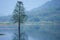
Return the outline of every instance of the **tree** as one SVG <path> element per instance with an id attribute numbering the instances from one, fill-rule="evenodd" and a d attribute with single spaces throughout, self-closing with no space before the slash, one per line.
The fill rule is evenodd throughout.
<path id="1" fill-rule="evenodd" d="M 16 7 L 15 7 L 12 18 L 13 18 L 13 22 L 16 23 L 18 23 L 18 27 L 19 39 L 20 40 L 20 24 L 25 22 L 27 18 L 27 15 L 25 15 L 25 10 L 24 9 L 23 2 L 21 1 L 17 1 Z"/>

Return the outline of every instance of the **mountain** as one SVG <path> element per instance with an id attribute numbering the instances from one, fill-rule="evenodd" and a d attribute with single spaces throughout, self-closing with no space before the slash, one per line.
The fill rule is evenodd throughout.
<path id="1" fill-rule="evenodd" d="M 60 21 L 60 0 L 53 0 L 51 1 L 50 1 L 39 7 L 31 10 L 31 11 L 26 12 L 26 13 L 28 16 L 28 21 L 34 22 L 45 21 Z M 3 16 L 5 17 L 0 17 L 0 22 L 11 21 L 10 18 L 11 20 L 11 16 Z"/>
<path id="2" fill-rule="evenodd" d="M 39 21 L 60 21 L 60 15 L 59 17 L 60 13 L 60 0 L 54 0 L 47 2 L 47 3 L 40 7 L 34 9 L 26 13 L 28 14 L 29 12 L 29 15 L 28 16 L 32 18 L 29 18 L 29 21 L 36 21 L 34 22 Z"/>
<path id="3" fill-rule="evenodd" d="M 1 16 L 0 18 L 0 22 L 10 22 L 11 20 L 11 15 L 7 16 Z"/>

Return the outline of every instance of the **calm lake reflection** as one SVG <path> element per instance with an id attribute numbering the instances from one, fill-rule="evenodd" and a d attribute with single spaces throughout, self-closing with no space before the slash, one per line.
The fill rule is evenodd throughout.
<path id="1" fill-rule="evenodd" d="M 24 31 L 25 31 L 28 36 L 28 40 L 60 40 L 60 25 L 52 25 L 48 24 L 50 25 L 21 25 L 21 32 Z M 0 34 L 3 33 L 1 34 L 6 34 L 4 35 L 0 35 L 0 39 L 1 40 L 12 40 L 15 32 L 17 33 L 17 28 L 19 28 L 15 25 L 11 26 L 13 25 L 8 26 L 10 25 L 6 26 L 0 26 Z M 22 29 L 23 29 L 23 30 L 22 31 Z"/>

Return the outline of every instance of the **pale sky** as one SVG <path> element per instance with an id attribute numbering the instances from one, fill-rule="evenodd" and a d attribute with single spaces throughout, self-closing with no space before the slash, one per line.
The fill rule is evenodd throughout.
<path id="1" fill-rule="evenodd" d="M 0 0 L 0 16 L 4 16 L 11 15 L 15 7 L 17 0 Z M 21 0 L 19 1 L 23 1 L 25 9 L 28 11 L 29 11 L 40 6 L 41 6 L 47 2 L 51 0 Z"/>

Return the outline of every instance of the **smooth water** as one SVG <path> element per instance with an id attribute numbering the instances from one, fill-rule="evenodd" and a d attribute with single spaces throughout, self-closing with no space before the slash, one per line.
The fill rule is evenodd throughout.
<path id="1" fill-rule="evenodd" d="M 22 31 L 26 32 L 27 36 L 28 34 L 28 39 L 31 40 L 60 40 L 60 25 L 52 25 L 48 24 L 50 25 L 21 25 L 21 33 Z M 0 40 L 12 40 L 15 32 L 17 32 L 18 27 L 15 25 L 9 25 L 11 26 L 7 25 L 9 26 L 0 26 L 0 33 L 4 34 L 6 35 L 1 35 L 0 38 Z"/>

